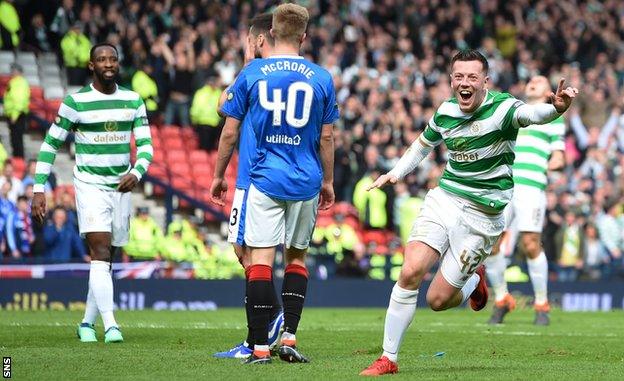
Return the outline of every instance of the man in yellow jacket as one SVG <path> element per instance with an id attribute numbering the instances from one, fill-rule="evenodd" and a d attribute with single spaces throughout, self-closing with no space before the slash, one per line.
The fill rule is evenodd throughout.
<path id="1" fill-rule="evenodd" d="M 18 14 L 13 4 L 14 0 L 0 0 L 0 48 L 4 50 L 14 50 L 19 47 L 20 39 L 19 35 L 21 28 L 21 26 Z"/>
<path id="2" fill-rule="evenodd" d="M 164 236 L 161 228 L 149 214 L 149 208 L 140 206 L 137 210 L 137 216 L 130 222 L 129 239 L 128 244 L 123 248 L 124 252 L 130 257 L 137 259 L 150 260 L 156 260 L 160 259 L 161 246 Z"/>
<path id="3" fill-rule="evenodd" d="M 216 150 L 221 128 L 221 119 L 217 111 L 219 99 L 222 91 L 213 77 L 209 77 L 204 86 L 198 89 L 194 95 L 190 111 L 191 121 L 199 137 L 200 148 L 210 151 Z"/>
<path id="4" fill-rule="evenodd" d="M 131 81 L 132 89 L 139 94 L 145 103 L 148 120 L 155 121 L 158 117 L 158 112 L 159 108 L 158 104 L 159 100 L 157 82 L 152 78 L 153 67 L 148 63 L 144 63 L 139 71 L 138 69 L 133 76 Z"/>
<path id="5" fill-rule="evenodd" d="M 91 43 L 87 37 L 82 31 L 83 27 L 82 23 L 76 22 L 65 35 L 61 41 L 61 47 L 64 63 L 67 69 L 67 73 L 69 85 L 74 86 L 84 86 L 88 75 L 87 67 L 90 57 Z"/>
<path id="6" fill-rule="evenodd" d="M 12 64 L 12 77 L 9 82 L 4 97 L 4 113 L 8 120 L 10 132 L 10 138 L 12 149 L 12 156 L 24 158 L 23 136 L 26 130 L 30 98 L 30 88 L 27 80 L 23 77 L 21 65 L 16 64 Z"/>

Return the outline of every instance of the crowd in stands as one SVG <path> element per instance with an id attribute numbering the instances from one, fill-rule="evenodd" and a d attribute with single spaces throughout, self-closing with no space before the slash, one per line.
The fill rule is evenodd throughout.
<path id="1" fill-rule="evenodd" d="M 553 277 L 564 280 L 608 278 L 622 273 L 624 244 L 624 102 L 624 2 L 613 0 L 539 1 L 521 0 L 474 2 L 447 0 L 352 0 L 348 1 L 304 0 L 312 15 L 302 53 L 327 68 L 333 74 L 342 116 L 336 127 L 335 184 L 337 202 L 346 205 L 320 217 L 312 252 L 332 262 L 331 271 L 353 276 L 369 276 L 379 279 L 395 276 L 402 248 L 426 191 L 435 185 L 447 160 L 444 147 L 437 148 L 405 181 L 391 188 L 366 192 L 365 187 L 378 175 L 390 169 L 423 128 L 439 103 L 451 95 L 447 74 L 449 59 L 455 50 L 478 46 L 490 62 L 490 87 L 523 98 L 524 86 L 529 78 L 542 73 L 554 84 L 562 77 L 581 91 L 574 109 L 566 113 L 566 168 L 549 175 L 547 214 L 543 243 Z M 223 88 L 231 83 L 242 66 L 248 23 L 255 14 L 269 10 L 276 1 L 190 1 L 152 0 L 84 1 L 64 0 L 54 9 L 43 7 L 21 21 L 21 29 L 7 23 L 1 13 L 3 47 L 14 46 L 39 52 L 59 51 L 70 84 L 84 85 L 86 74 L 86 53 L 93 42 L 107 41 L 118 47 L 122 65 L 122 81 L 143 96 L 153 124 L 194 126 L 205 150 L 215 150 L 221 122 L 216 112 L 216 101 Z M 16 44 L 15 35 L 24 39 Z"/>

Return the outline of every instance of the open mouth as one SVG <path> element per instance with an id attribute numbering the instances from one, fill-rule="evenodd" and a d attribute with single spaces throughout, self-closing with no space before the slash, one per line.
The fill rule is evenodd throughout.
<path id="1" fill-rule="evenodd" d="M 103 75 L 107 77 L 113 77 L 115 76 L 115 72 L 111 70 L 108 70 L 103 72 Z"/>
<path id="2" fill-rule="evenodd" d="M 468 90 L 460 90 L 459 93 L 460 98 L 463 102 L 467 102 L 472 98 L 473 94 L 474 93 Z"/>

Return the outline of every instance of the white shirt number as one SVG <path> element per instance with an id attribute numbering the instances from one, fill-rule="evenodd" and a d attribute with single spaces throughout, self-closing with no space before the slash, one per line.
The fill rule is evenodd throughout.
<path id="1" fill-rule="evenodd" d="M 310 116 L 311 106 L 313 98 L 313 90 L 312 86 L 305 82 L 294 82 L 288 87 L 286 100 L 282 102 L 282 89 L 276 88 L 272 90 L 272 102 L 268 98 L 268 92 L 267 81 L 259 81 L 258 85 L 260 105 L 265 109 L 273 112 L 273 126 L 280 126 L 282 123 L 282 111 L 286 111 L 286 120 L 287 124 L 293 127 L 298 128 L 304 127 L 308 123 Z M 302 109 L 300 118 L 296 116 L 297 97 L 299 96 L 299 92 L 303 93 Z"/>

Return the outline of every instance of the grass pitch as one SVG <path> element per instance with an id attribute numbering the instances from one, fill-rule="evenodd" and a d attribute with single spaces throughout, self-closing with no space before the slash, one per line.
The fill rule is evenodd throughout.
<path id="1" fill-rule="evenodd" d="M 215 312 L 182 312 L 118 311 L 116 317 L 121 326 L 126 342 L 122 344 L 104 344 L 101 322 L 97 326 L 99 343 L 81 344 L 75 336 L 76 325 L 82 316 L 80 312 L 50 312 L 0 311 L 0 355 L 12 357 L 12 378 L 17 379 L 99 379 L 103 380 L 126 379 L 175 379 L 244 380 L 252 377 L 259 380 L 300 379 L 358 379 L 358 373 L 380 355 L 385 309 L 305 309 L 298 336 L 300 349 L 311 359 L 311 364 L 287 364 L 274 357 L 274 364 L 266 366 L 244 366 L 237 360 L 212 359 L 212 352 L 226 349 L 241 341 L 245 334 L 244 310 L 240 309 L 223 309 Z M 490 312 L 475 313 L 469 310 L 457 310 L 440 313 L 419 309 L 404 341 L 399 359 L 400 373 L 391 379 L 441 380 L 624 380 L 624 313 L 574 313 L 552 312 L 552 324 L 548 327 L 532 326 L 533 311 L 518 311 L 509 315 L 504 326 L 491 327 L 485 324 Z M 446 352 L 443 357 L 432 357 L 438 352 Z"/>

